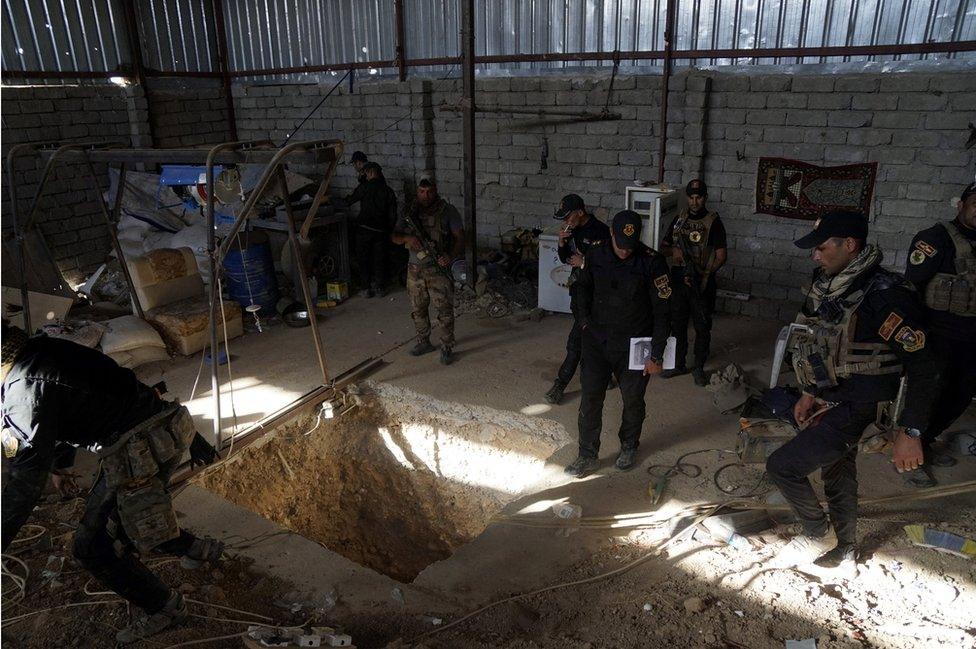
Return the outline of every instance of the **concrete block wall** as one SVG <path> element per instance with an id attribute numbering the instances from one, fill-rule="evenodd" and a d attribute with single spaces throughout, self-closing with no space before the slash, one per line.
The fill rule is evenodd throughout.
<path id="1" fill-rule="evenodd" d="M 117 141 L 130 146 L 191 147 L 231 140 L 223 91 L 220 84 L 211 80 L 179 81 L 158 79 L 151 82 L 148 97 L 139 85 L 122 87 L 111 85 L 4 87 L 2 97 L 2 149 L 4 169 L 2 180 L 3 230 L 8 229 L 10 198 L 6 168 L 6 153 L 13 144 L 34 142 Z M 106 259 L 111 246 L 97 202 L 98 197 L 82 164 L 58 165 L 40 205 L 37 223 L 54 258 L 69 281 L 78 282 Z M 21 213 L 25 214 L 37 188 L 43 165 L 34 158 L 23 158 L 16 168 L 17 188 Z M 105 165 L 94 165 L 101 191 L 107 189 L 108 179 Z"/>
<path id="2" fill-rule="evenodd" d="M 911 236 L 934 221 L 954 217 L 953 199 L 974 176 L 976 149 L 965 150 L 969 122 L 976 122 L 976 71 L 828 75 L 812 72 L 794 75 L 742 73 L 734 70 L 678 72 L 671 81 L 665 181 L 678 188 L 700 173 L 710 188 L 709 204 L 722 214 L 729 234 L 729 262 L 721 274 L 721 286 L 752 294 L 750 302 L 721 300 L 722 311 L 788 320 L 795 313 L 812 268 L 809 253 L 796 249 L 791 241 L 813 227 L 810 222 L 754 213 L 755 172 L 760 156 L 786 157 L 824 166 L 876 160 L 879 164 L 871 215 L 872 241 L 884 249 L 888 266 L 903 270 Z M 477 124 L 478 235 L 482 243 L 496 244 L 498 234 L 514 226 L 548 226 L 557 200 L 567 192 L 579 192 L 603 219 L 622 207 L 624 188 L 635 179 L 656 179 L 659 146 L 660 76 L 618 76 L 608 105 L 609 74 L 588 76 L 480 78 L 476 86 L 478 107 L 547 107 L 621 113 L 620 121 L 572 122 L 550 118 L 480 113 Z M 413 79 L 403 83 L 387 80 L 361 82 L 351 95 L 343 84 L 306 123 L 298 138 L 343 138 L 349 152 L 360 148 L 383 166 L 388 179 L 398 192 L 410 191 L 417 171 L 435 169 L 442 194 L 461 206 L 461 115 L 441 110 L 441 104 L 458 105 L 460 81 Z M 241 138 L 270 137 L 278 142 L 307 115 L 332 85 L 266 85 L 250 84 L 233 89 Z M 349 190 L 356 180 L 350 166 L 343 165 L 334 185 Z M 547 152 L 547 168 L 540 165 L 543 153 Z"/>
<path id="3" fill-rule="evenodd" d="M 227 107 L 222 85 L 218 80 L 206 79 L 186 80 L 164 79 L 154 79 L 149 82 L 148 98 L 152 109 L 150 113 L 152 132 L 157 146 L 165 148 L 191 147 L 231 140 L 227 112 Z"/>
<path id="4" fill-rule="evenodd" d="M 656 175 L 655 143 L 659 105 L 659 77 L 617 77 L 609 110 L 622 115 L 620 120 L 583 122 L 560 118 L 480 112 L 477 125 L 478 236 L 482 243 L 497 244 L 499 234 L 516 226 L 552 226 L 552 214 L 560 198 L 571 191 L 581 194 L 604 217 L 623 206 L 623 189 L 636 178 L 647 179 Z M 316 111 L 295 138 L 339 138 L 346 142 L 347 157 L 357 148 L 382 165 L 388 181 L 399 193 L 412 192 L 415 176 L 426 168 L 436 171 L 440 193 L 461 207 L 461 113 L 442 110 L 443 105 L 456 105 L 460 94 L 460 80 L 413 80 L 402 83 L 386 80 L 359 84 L 351 95 L 344 84 Z M 481 108 L 544 107 L 599 112 L 606 106 L 609 74 L 580 78 L 479 78 L 476 100 Z M 239 134 L 244 139 L 269 137 L 279 143 L 310 112 L 332 85 L 250 85 L 234 86 Z M 341 191 L 351 190 L 355 183 L 354 171 L 347 163 L 340 168 L 333 185 Z M 544 152 L 547 168 L 541 167 Z"/>
<path id="5" fill-rule="evenodd" d="M 677 77 L 669 106 L 669 149 L 665 181 L 679 186 L 703 168 L 711 203 L 723 216 L 729 235 L 729 263 L 723 271 L 722 286 L 752 293 L 750 302 L 723 300 L 719 307 L 727 312 L 787 319 L 793 316 L 813 267 L 808 252 L 797 249 L 790 242 L 811 229 L 810 222 L 754 213 L 757 162 L 760 156 L 787 157 L 818 165 L 837 165 L 874 161 L 879 164 L 871 212 L 871 241 L 883 249 L 888 267 L 903 272 L 912 235 L 936 221 L 955 218 L 954 201 L 976 173 L 976 149 L 966 149 L 970 122 L 976 122 L 976 72 L 827 75 L 748 75 L 697 71 Z"/>
<path id="6" fill-rule="evenodd" d="M 4 87 L 2 97 L 2 149 L 3 161 L 2 192 L 2 223 L 5 236 L 9 229 L 10 201 L 6 154 L 14 144 L 53 141 L 90 141 L 147 142 L 146 101 L 139 88 L 102 85 L 75 86 Z M 69 281 L 79 281 L 87 271 L 103 262 L 110 248 L 110 242 L 98 204 L 99 197 L 83 164 L 57 164 L 40 203 L 36 223 L 55 259 Z M 36 156 L 18 158 L 15 174 L 19 213 L 24 219 L 37 188 L 44 165 Z M 108 180 L 105 165 L 94 164 L 100 192 L 108 188 Z M 10 278 L 4 278 L 4 283 L 18 283 Z"/>

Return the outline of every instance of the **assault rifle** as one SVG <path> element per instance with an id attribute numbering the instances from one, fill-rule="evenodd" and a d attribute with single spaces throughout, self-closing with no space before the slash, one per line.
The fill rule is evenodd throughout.
<path id="1" fill-rule="evenodd" d="M 415 234 L 421 245 L 421 250 L 417 252 L 417 256 L 420 261 L 430 258 L 433 262 L 434 267 L 449 280 L 453 283 L 455 279 L 447 267 L 441 266 L 438 260 L 439 254 L 436 246 L 425 229 L 417 218 L 417 211 L 414 209 L 404 212 L 404 219 L 409 227 Z"/>

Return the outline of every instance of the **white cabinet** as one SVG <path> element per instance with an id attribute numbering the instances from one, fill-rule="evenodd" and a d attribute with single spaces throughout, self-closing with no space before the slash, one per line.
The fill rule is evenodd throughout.
<path id="1" fill-rule="evenodd" d="M 673 189 L 656 186 L 642 187 L 629 186 L 625 188 L 625 208 L 635 211 L 643 217 L 641 241 L 652 248 L 658 249 L 665 230 L 669 225 L 679 209 L 678 192 Z"/>

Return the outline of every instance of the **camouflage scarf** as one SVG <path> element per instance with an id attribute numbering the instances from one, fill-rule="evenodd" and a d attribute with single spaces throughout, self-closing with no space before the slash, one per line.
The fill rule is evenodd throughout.
<path id="1" fill-rule="evenodd" d="M 809 296 L 814 309 L 819 310 L 821 304 L 826 301 L 839 299 L 848 291 L 853 283 L 861 274 L 875 268 L 882 262 L 883 254 L 881 250 L 873 245 L 868 245 L 837 275 L 831 276 L 821 273 L 816 277 L 811 288 Z"/>

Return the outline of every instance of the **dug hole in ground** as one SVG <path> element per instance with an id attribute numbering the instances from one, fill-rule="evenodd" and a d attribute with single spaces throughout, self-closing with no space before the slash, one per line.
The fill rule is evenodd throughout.
<path id="1" fill-rule="evenodd" d="M 621 500 L 622 510 L 615 509 L 612 471 L 569 485 L 571 496 L 552 497 L 565 492 L 553 454 L 573 438 L 558 422 L 504 411 L 440 401 L 407 389 L 369 382 L 359 389 L 357 410 L 321 423 L 307 418 L 275 434 L 203 483 L 209 490 L 394 581 L 362 577 L 354 589 L 330 579 L 320 598 L 332 619 L 342 619 L 360 646 L 384 646 L 388 641 L 418 646 L 522 647 L 713 646 L 780 647 L 789 639 L 814 639 L 819 647 L 876 646 L 899 647 L 967 646 L 976 636 L 970 613 L 976 603 L 976 572 L 967 560 L 912 546 L 899 533 L 901 524 L 919 520 L 932 501 L 910 505 L 892 517 L 880 509 L 866 511 L 861 530 L 868 559 L 857 569 L 815 573 L 764 569 L 785 541 L 785 527 L 759 535 L 749 550 L 737 549 L 699 535 L 657 555 L 654 550 L 674 532 L 669 520 L 695 499 L 682 500 L 675 492 L 657 513 L 644 498 Z M 593 500 L 603 500 L 596 512 L 650 513 L 644 528 L 627 528 L 623 521 L 576 527 L 555 516 L 561 502 L 581 503 L 588 520 Z M 650 560 L 616 576 L 509 601 L 442 633 L 439 627 L 484 604 L 520 591 L 585 580 L 648 556 Z M 714 499 L 708 470 L 697 480 L 674 478 L 674 487 Z M 563 555 L 529 588 L 518 588 L 520 573 L 534 573 L 546 551 Z M 973 529 L 972 501 L 960 514 L 948 527 Z M 751 483 L 761 474 L 746 467 L 736 479 Z M 306 584 L 311 607 L 318 584 Z M 646 479 L 638 473 L 625 475 L 630 484 Z"/>

